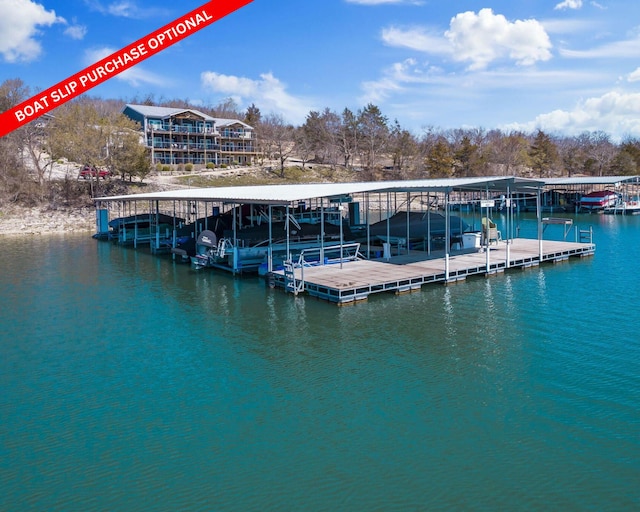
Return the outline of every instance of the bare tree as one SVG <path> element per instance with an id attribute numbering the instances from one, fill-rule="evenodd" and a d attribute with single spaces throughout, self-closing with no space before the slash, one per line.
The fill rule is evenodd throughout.
<path id="1" fill-rule="evenodd" d="M 284 177 L 286 161 L 293 152 L 295 148 L 294 137 L 294 130 L 293 126 L 286 124 L 282 116 L 275 114 L 270 114 L 260 123 L 260 136 L 266 149 L 267 147 L 269 151 L 267 155 L 267 159 L 275 159 L 279 161 L 279 177 Z"/>
<path id="2" fill-rule="evenodd" d="M 96 168 L 105 167 L 123 175 L 136 175 L 142 178 L 150 172 L 140 165 L 142 156 L 146 154 L 137 129 L 139 125 L 120 113 L 115 113 L 109 109 L 100 109 L 92 102 L 81 99 L 63 105 L 54 111 L 54 116 L 47 129 L 48 151 L 52 159 L 65 158 L 70 161 Z M 99 172 L 90 176 L 91 195 L 95 195 L 99 187 Z"/>
<path id="3" fill-rule="evenodd" d="M 493 166 L 499 168 L 498 172 L 493 174 L 501 174 L 507 176 L 518 174 L 519 169 L 529 164 L 529 157 L 528 153 L 529 143 L 525 134 L 515 131 L 505 134 L 496 129 L 487 133 L 488 142 L 486 159 L 494 164 Z"/>
<path id="4" fill-rule="evenodd" d="M 303 169 L 305 168 L 306 164 L 313 156 L 315 151 L 313 142 L 308 138 L 307 133 L 304 129 L 304 127 L 299 127 L 294 129 L 294 134 L 295 152 L 297 156 L 301 160 Z"/>
<path id="5" fill-rule="evenodd" d="M 335 123 L 335 127 L 337 131 L 335 140 L 343 161 L 343 165 L 348 168 L 353 165 L 353 160 L 358 151 L 359 141 L 358 120 L 351 110 L 345 107 L 340 120 Z"/>
<path id="6" fill-rule="evenodd" d="M 387 118 L 383 115 L 378 107 L 372 104 L 369 104 L 358 112 L 358 129 L 361 144 L 359 146 L 361 156 L 361 160 L 369 170 L 374 170 L 377 166 L 380 155 L 387 149 L 389 130 L 387 123 Z"/>
<path id="7" fill-rule="evenodd" d="M 402 174 L 406 169 L 407 162 L 414 158 L 418 152 L 418 143 L 414 136 L 407 130 L 402 128 L 396 119 L 390 131 L 389 149 L 392 156 L 394 170 Z"/>
<path id="8" fill-rule="evenodd" d="M 29 184 L 27 172 L 23 157 L 25 149 L 23 137 L 26 127 L 22 127 L 0 138 L 0 200 L 6 200 L 12 202 L 16 202 L 27 192 Z M 30 96 L 30 89 L 19 79 L 9 79 L 0 84 L 0 112 L 4 112 L 19 104 Z"/>
<path id="9" fill-rule="evenodd" d="M 598 176 L 603 176 L 609 169 L 611 163 L 616 153 L 616 149 L 608 134 L 602 131 L 597 131 L 589 134 L 587 146 L 587 153 L 589 157 L 591 173 Z"/>

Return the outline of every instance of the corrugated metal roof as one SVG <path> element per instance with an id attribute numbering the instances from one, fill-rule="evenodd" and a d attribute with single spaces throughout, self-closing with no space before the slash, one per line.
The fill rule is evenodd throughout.
<path id="1" fill-rule="evenodd" d="M 542 181 L 511 177 L 476 178 L 406 180 L 370 182 L 269 185 L 226 187 L 216 187 L 181 189 L 169 191 L 95 198 L 95 201 L 141 201 L 145 200 L 160 201 L 208 201 L 265 204 L 286 204 L 314 198 L 329 198 L 361 193 L 410 192 L 443 192 L 448 190 L 471 191 L 489 190 L 490 194 L 508 191 L 531 191 L 542 185 Z"/>
<path id="2" fill-rule="evenodd" d="M 599 185 L 603 186 L 610 185 L 617 185 L 625 183 L 637 183 L 640 177 L 636 176 L 607 176 L 595 177 L 570 177 L 554 178 L 540 179 L 544 182 L 546 186 L 569 186 L 592 185 Z"/>

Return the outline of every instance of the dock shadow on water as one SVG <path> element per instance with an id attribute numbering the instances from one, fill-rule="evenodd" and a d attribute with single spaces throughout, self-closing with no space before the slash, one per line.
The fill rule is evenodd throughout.
<path id="1" fill-rule="evenodd" d="M 0 377 L 1 445 L 0 509 L 8 511 L 41 510 L 256 510 L 597 509 L 631 510 L 640 500 L 637 483 L 640 446 L 637 435 L 640 376 L 640 321 L 631 312 L 638 308 L 637 281 L 629 277 L 639 253 L 638 220 L 616 218 L 614 224 L 594 218 L 597 252 L 593 258 L 469 279 L 453 286 L 433 285 L 407 295 L 376 295 L 354 306 L 340 307 L 303 295 L 296 297 L 271 289 L 258 277 L 239 277 L 208 270 L 196 272 L 167 258 L 77 236 L 1 239 Z"/>

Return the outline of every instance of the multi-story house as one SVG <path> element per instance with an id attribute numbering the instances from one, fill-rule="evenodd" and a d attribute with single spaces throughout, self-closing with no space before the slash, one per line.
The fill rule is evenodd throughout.
<path id="1" fill-rule="evenodd" d="M 254 129 L 244 122 L 234 119 L 215 118 L 194 109 L 164 107 L 128 104 L 122 109 L 125 115 L 141 125 L 145 145 L 150 148 L 152 163 L 173 164 L 184 164 L 189 163 L 201 165 L 212 163 L 216 165 L 228 164 L 251 165 L 256 154 L 256 142 Z"/>

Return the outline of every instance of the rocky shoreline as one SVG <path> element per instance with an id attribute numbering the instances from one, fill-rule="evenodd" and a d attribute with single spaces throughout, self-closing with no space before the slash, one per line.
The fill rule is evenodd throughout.
<path id="1" fill-rule="evenodd" d="M 38 207 L 12 207 L 8 209 L 2 208 L 0 212 L 0 236 L 15 236 L 41 234 L 85 233 L 92 234 L 96 232 L 95 211 L 94 207 L 89 207 L 58 209 L 53 209 Z"/>

